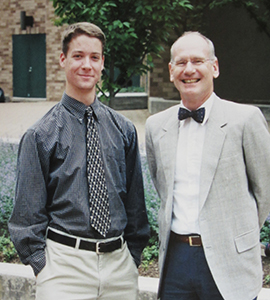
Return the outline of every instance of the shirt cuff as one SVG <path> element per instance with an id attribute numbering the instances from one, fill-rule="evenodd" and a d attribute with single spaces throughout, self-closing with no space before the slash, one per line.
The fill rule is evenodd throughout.
<path id="1" fill-rule="evenodd" d="M 29 261 L 29 263 L 32 268 L 34 272 L 35 276 L 37 276 L 44 267 L 45 267 L 46 263 L 45 251 L 43 250 L 39 250 L 41 251 L 36 251 L 31 257 Z"/>

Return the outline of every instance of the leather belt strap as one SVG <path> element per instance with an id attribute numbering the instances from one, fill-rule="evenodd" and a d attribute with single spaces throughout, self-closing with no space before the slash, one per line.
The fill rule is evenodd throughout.
<path id="1" fill-rule="evenodd" d="M 123 242 L 123 238 L 121 237 L 115 240 L 107 242 L 92 242 L 77 238 L 69 237 L 71 236 L 62 235 L 56 232 L 49 229 L 46 237 L 52 240 L 61 244 L 75 248 L 77 243 L 77 239 L 79 242 L 78 249 L 86 250 L 95 252 L 98 254 L 100 254 L 112 252 L 118 249 L 122 248 Z"/>
<path id="2" fill-rule="evenodd" d="M 186 243 L 190 245 L 188 246 L 202 246 L 202 242 L 201 237 L 200 235 L 183 235 L 177 234 L 171 231 L 171 239 L 175 241 L 181 242 L 182 243 Z"/>

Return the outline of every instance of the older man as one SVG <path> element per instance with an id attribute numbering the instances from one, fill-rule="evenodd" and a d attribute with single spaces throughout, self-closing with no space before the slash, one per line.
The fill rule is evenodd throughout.
<path id="1" fill-rule="evenodd" d="M 153 181 L 161 199 L 161 206 L 159 214 L 160 246 L 160 266 L 161 276 L 159 294 L 162 300 L 251 300 L 257 297 L 262 285 L 262 273 L 259 235 L 260 229 L 270 210 L 270 187 L 269 183 L 270 173 L 270 137 L 265 119 L 259 109 L 253 106 L 243 105 L 220 99 L 214 92 L 213 80 L 219 76 L 219 67 L 213 44 L 208 38 L 197 32 L 187 32 L 174 43 L 171 49 L 171 60 L 169 64 L 170 78 L 180 93 L 181 100 L 180 104 L 150 117 L 146 125 L 146 147 L 149 166 Z"/>

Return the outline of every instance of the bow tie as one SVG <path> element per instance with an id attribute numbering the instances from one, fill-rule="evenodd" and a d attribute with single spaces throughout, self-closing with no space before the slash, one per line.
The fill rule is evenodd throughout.
<path id="1" fill-rule="evenodd" d="M 187 118 L 192 117 L 196 122 L 201 123 L 202 123 L 205 115 L 205 109 L 204 107 L 194 111 L 190 111 L 184 108 L 180 107 L 178 114 L 178 116 L 179 120 L 183 120 Z"/>

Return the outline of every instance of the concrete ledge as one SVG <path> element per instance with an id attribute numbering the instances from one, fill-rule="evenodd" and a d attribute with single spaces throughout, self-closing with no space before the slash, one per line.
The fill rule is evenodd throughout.
<path id="1" fill-rule="evenodd" d="M 0 263 L 0 300 L 35 300 L 35 278 L 32 270 L 30 266 L 26 266 L 17 264 Z M 157 292 L 159 280 L 158 278 L 143 277 L 139 277 L 139 300 L 152 300 L 157 299 Z M 270 289 L 263 288 L 259 295 L 258 300 L 270 300 Z"/>
<path id="2" fill-rule="evenodd" d="M 139 277 L 139 292 L 140 290 L 139 296 L 139 300 L 156 300 L 157 298 L 157 292 L 158 288 L 159 280 L 158 278 L 142 277 Z"/>
<path id="3" fill-rule="evenodd" d="M 32 271 L 31 267 L 22 265 L 11 264 L 5 263 L 0 263 L 0 300 L 13 300 L 17 299 L 24 300 L 35 300 L 35 278 Z"/>
<path id="4" fill-rule="evenodd" d="M 162 98 L 154 97 L 149 97 L 148 104 L 148 109 L 150 114 L 154 114 L 158 112 L 162 111 L 174 105 L 175 105 L 179 104 L 179 100 L 166 100 Z M 269 121 L 270 123 L 270 105 L 266 104 L 261 104 L 253 103 L 255 104 L 248 103 L 251 105 L 257 106 L 261 110 L 265 117 L 268 123 Z"/>
<path id="5" fill-rule="evenodd" d="M 263 114 L 266 119 L 267 122 L 270 122 L 270 105 L 264 104 L 253 104 L 256 106 L 260 108 Z"/>
<path id="6" fill-rule="evenodd" d="M 115 97 L 110 100 L 110 107 L 116 110 L 123 110 L 142 109 L 147 109 L 148 103 L 148 95 L 145 93 L 118 93 Z"/>
<path id="7" fill-rule="evenodd" d="M 35 278 L 31 267 L 18 264 L 0 263 L 0 300 L 35 300 Z M 139 300 L 153 300 L 157 298 L 157 294 L 158 284 L 159 279 L 155 278 L 139 277 Z"/>
<path id="8" fill-rule="evenodd" d="M 45 101 L 48 99 L 46 98 L 40 98 L 24 97 L 13 97 L 12 100 L 12 102 L 34 102 Z"/>
<path id="9" fill-rule="evenodd" d="M 162 98 L 154 97 L 149 97 L 148 102 L 148 110 L 150 114 L 154 114 L 164 110 L 174 105 L 179 104 L 179 100 L 166 100 Z"/>

